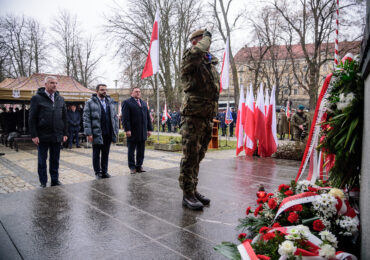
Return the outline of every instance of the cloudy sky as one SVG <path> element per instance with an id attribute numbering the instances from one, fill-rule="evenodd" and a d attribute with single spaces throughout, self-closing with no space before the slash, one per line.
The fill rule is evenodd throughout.
<path id="1" fill-rule="evenodd" d="M 104 15 L 110 14 L 110 7 L 114 6 L 113 0 L 30 0 L 0 0 L 0 16 L 9 13 L 29 16 L 35 18 L 46 28 L 50 28 L 53 17 L 57 15 L 59 9 L 64 9 L 68 11 L 72 14 L 76 14 L 81 24 L 81 26 L 87 35 L 92 33 L 95 37 L 97 33 L 103 31 L 102 27 L 105 22 Z M 98 52 L 102 54 L 107 54 L 102 60 L 96 73 L 101 77 L 101 81 L 106 82 L 110 87 L 114 87 L 114 80 L 119 78 L 119 73 L 121 70 L 118 60 L 113 58 L 113 53 L 107 52 L 105 39 L 102 33 L 98 33 L 97 42 Z M 234 53 L 242 47 L 245 43 L 241 40 L 235 40 L 242 35 L 244 35 L 239 32 L 235 37 L 234 43 L 232 47 L 234 49 Z M 251 0 L 234 0 L 235 11 L 236 10 L 244 5 Z M 52 64 L 47 72 L 55 72 L 51 70 L 55 68 Z M 120 5 L 126 0 L 119 0 Z"/>

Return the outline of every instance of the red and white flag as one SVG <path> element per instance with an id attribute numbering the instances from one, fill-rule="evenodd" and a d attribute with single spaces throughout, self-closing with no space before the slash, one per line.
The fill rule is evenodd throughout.
<path id="1" fill-rule="evenodd" d="M 162 116 L 162 124 L 165 124 L 167 121 L 169 117 L 171 120 L 171 116 L 168 114 L 167 110 L 167 106 L 165 102 L 163 113 Z"/>
<path id="2" fill-rule="evenodd" d="M 245 111 L 244 93 L 243 86 L 241 86 L 240 91 L 240 95 L 238 109 L 237 115 L 236 130 L 237 145 L 236 150 L 236 155 L 238 155 L 242 150 L 243 152 L 243 139 L 244 131 L 242 122 L 243 116 L 242 118 L 243 111 L 243 107 Z"/>
<path id="3" fill-rule="evenodd" d="M 271 96 L 267 112 L 266 121 L 266 133 L 267 143 L 266 156 L 270 156 L 277 151 L 278 140 L 277 139 L 276 118 L 275 94 L 275 87 L 274 85 L 271 94 Z"/>
<path id="4" fill-rule="evenodd" d="M 269 95 L 267 87 L 266 86 L 265 93 L 264 105 L 265 111 L 265 115 L 267 118 L 268 107 L 269 109 L 269 104 L 270 100 L 269 99 Z"/>
<path id="5" fill-rule="evenodd" d="M 263 87 L 262 83 L 261 83 L 258 94 L 257 93 L 257 98 L 255 110 L 255 137 L 257 141 L 258 139 L 258 153 L 261 157 L 265 157 L 266 155 L 266 126 L 265 128 L 266 123 L 264 102 Z"/>
<path id="6" fill-rule="evenodd" d="M 146 61 L 141 78 L 143 79 L 147 77 L 151 76 L 158 72 L 159 66 L 159 13 L 159 9 L 156 10 L 156 11 L 151 38 L 148 55 Z"/>
<path id="7" fill-rule="evenodd" d="M 245 151 L 246 155 L 252 156 L 254 152 L 256 147 L 255 132 L 255 115 L 253 89 L 253 87 L 251 83 L 249 90 L 249 92 L 247 96 L 247 100 L 245 101 L 246 105 L 245 121 L 244 125 L 244 129 L 246 134 L 245 143 Z"/>
<path id="8" fill-rule="evenodd" d="M 289 120 L 290 117 L 290 101 L 288 98 L 286 109 L 286 115 Z"/>
<path id="9" fill-rule="evenodd" d="M 227 38 L 226 43 L 222 66 L 221 70 L 220 81 L 220 94 L 223 89 L 228 89 L 229 85 L 229 38 Z"/>

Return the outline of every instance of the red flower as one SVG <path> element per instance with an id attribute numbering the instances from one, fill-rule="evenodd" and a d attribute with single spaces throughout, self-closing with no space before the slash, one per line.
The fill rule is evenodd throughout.
<path id="1" fill-rule="evenodd" d="M 299 217 L 297 213 L 293 212 L 290 212 L 289 216 L 287 217 L 289 218 L 287 218 L 290 223 L 294 223 L 298 221 Z"/>
<path id="2" fill-rule="evenodd" d="M 268 205 L 270 209 L 275 209 L 277 205 L 277 201 L 273 198 L 268 201 Z"/>
<path id="3" fill-rule="evenodd" d="M 263 255 L 257 255 L 258 259 L 261 260 L 270 260 L 271 258 L 267 256 Z"/>
<path id="4" fill-rule="evenodd" d="M 246 215 L 250 215 L 249 214 L 251 210 L 251 207 L 249 206 L 246 210 Z"/>
<path id="5" fill-rule="evenodd" d="M 281 227 L 280 223 L 277 222 L 273 224 L 272 227 L 274 228 Z"/>
<path id="6" fill-rule="evenodd" d="M 291 190 L 289 190 L 283 193 L 287 196 L 289 196 L 293 195 L 293 191 Z"/>
<path id="7" fill-rule="evenodd" d="M 303 206 L 301 204 L 297 204 L 299 205 L 296 205 L 292 207 L 293 211 L 297 211 L 301 212 L 303 210 Z"/>
<path id="8" fill-rule="evenodd" d="M 257 204 L 261 204 L 264 203 L 263 198 L 259 198 L 258 200 L 257 198 Z"/>
<path id="9" fill-rule="evenodd" d="M 270 232 L 263 235 L 263 240 L 267 241 L 268 240 L 275 238 L 275 236 L 276 236 L 274 232 Z"/>
<path id="10" fill-rule="evenodd" d="M 269 231 L 271 229 L 269 227 L 263 226 L 265 227 L 261 227 L 259 231 L 260 234 L 263 234 Z"/>
<path id="11" fill-rule="evenodd" d="M 268 192 L 267 197 L 270 197 L 274 195 L 273 193 L 269 193 Z"/>
<path id="12" fill-rule="evenodd" d="M 254 213 L 254 216 L 257 216 L 258 214 L 262 209 L 262 204 L 260 204 L 256 209 Z"/>
<path id="13" fill-rule="evenodd" d="M 245 237 L 246 239 L 247 234 L 245 233 L 240 233 L 238 236 L 238 240 L 243 241 L 244 241 Z"/>
<path id="14" fill-rule="evenodd" d="M 288 190 L 290 187 L 290 186 L 285 184 L 281 184 L 280 186 L 279 184 L 278 190 L 279 192 L 283 190 L 284 188 L 284 190 Z"/>
<path id="15" fill-rule="evenodd" d="M 308 190 L 312 192 L 317 192 L 318 190 L 318 189 L 310 186 L 309 185 Z"/>
<path id="16" fill-rule="evenodd" d="M 313 223 L 313 229 L 316 231 L 322 231 L 325 227 L 325 226 L 322 221 L 318 219 L 319 220 L 315 220 Z"/>

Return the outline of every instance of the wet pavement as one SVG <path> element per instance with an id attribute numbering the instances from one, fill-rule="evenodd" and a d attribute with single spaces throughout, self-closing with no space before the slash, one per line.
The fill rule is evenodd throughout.
<path id="1" fill-rule="evenodd" d="M 0 259 L 225 259 L 212 248 L 223 240 L 236 242 L 236 237 L 239 232 L 235 229 L 238 218 L 243 217 L 248 206 L 255 205 L 256 193 L 259 185 L 263 184 L 268 192 L 277 188 L 278 184 L 289 182 L 296 174 L 300 162 L 271 159 L 234 157 L 232 152 L 208 153 L 206 160 L 201 165 L 198 190 L 212 199 L 211 205 L 198 212 L 189 210 L 181 205 L 182 193 L 178 186 L 178 162 L 180 154 L 157 152 L 167 165 L 158 169 L 161 162 L 155 155 L 156 151 L 148 152 L 148 165 L 158 165 L 157 169 L 147 166 L 148 172 L 132 175 L 124 173 L 118 174 L 109 179 L 95 180 L 82 159 L 89 156 L 91 151 L 81 155 L 81 166 L 77 173 L 86 175 L 92 178 L 57 187 L 49 187 L 45 189 L 36 189 L 26 173 L 15 177 L 21 178 L 33 188 L 28 190 L 0 195 Z M 64 163 L 61 167 L 71 167 L 80 163 L 80 158 L 77 162 L 63 157 Z M 6 169 L 10 169 L 11 157 L 8 153 L 7 161 L 0 161 L 0 166 L 8 163 Z M 112 156 L 110 164 L 118 163 L 120 159 Z M 64 154 L 85 152 L 75 149 Z M 25 171 L 27 167 L 18 165 L 17 169 Z M 121 163 L 120 169 L 127 168 Z"/>

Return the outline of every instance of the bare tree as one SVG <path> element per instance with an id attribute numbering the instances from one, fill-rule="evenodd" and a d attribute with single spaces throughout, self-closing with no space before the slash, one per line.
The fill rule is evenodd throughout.
<path id="1" fill-rule="evenodd" d="M 238 75 L 235 62 L 234 57 L 232 53 L 231 46 L 232 39 L 229 37 L 234 28 L 235 30 L 236 24 L 241 16 L 241 13 L 237 14 L 233 22 L 229 22 L 230 16 L 229 18 L 230 7 L 233 0 L 227 0 L 225 7 L 223 0 L 213 0 L 213 2 L 210 2 L 213 12 L 213 16 L 216 22 L 216 26 L 224 42 L 226 43 L 227 36 L 229 39 L 229 47 L 230 63 L 233 79 L 234 92 L 234 96 L 235 104 L 239 104 L 239 88 Z"/>
<path id="2" fill-rule="evenodd" d="M 76 68 L 73 68 L 73 61 L 76 55 L 76 48 L 78 40 L 78 36 L 81 32 L 78 26 L 77 17 L 76 15 L 71 15 L 68 11 L 64 10 L 59 10 L 58 14 L 55 18 L 52 25 L 51 29 L 55 36 L 54 45 L 58 50 L 62 60 L 63 72 L 68 76 L 72 76 L 73 74 L 77 74 Z"/>
<path id="3" fill-rule="evenodd" d="M 320 67 L 331 59 L 332 61 L 333 45 L 328 44 L 333 41 L 334 23 L 336 6 L 335 1 L 329 0 L 301 0 L 297 2 L 293 2 L 285 0 L 274 0 L 272 3 L 273 6 L 285 21 L 284 29 L 286 33 L 285 37 L 290 38 L 292 42 L 298 42 L 303 56 L 303 60 L 297 59 L 295 46 L 288 48 L 293 69 L 294 77 L 297 82 L 309 95 L 310 99 L 309 103 L 311 111 L 315 108 L 318 95 L 319 84 L 321 79 L 320 74 Z M 341 12 L 343 13 L 346 9 L 355 4 L 355 0 L 349 0 L 342 3 Z"/>
<path id="4" fill-rule="evenodd" d="M 193 0 L 181 0 L 177 1 L 163 0 L 156 2 L 149 0 L 130 0 L 128 9 L 117 4 L 112 10 L 114 15 L 107 17 L 106 31 L 110 37 L 111 42 L 115 43 L 117 47 L 116 54 L 123 58 L 122 61 L 131 72 L 135 71 L 136 76 L 130 74 L 130 79 L 136 79 L 140 77 L 142 72 L 146 57 L 148 52 L 155 12 L 158 6 L 160 12 L 160 71 L 158 75 L 160 83 L 164 90 L 167 103 L 172 107 L 181 97 L 181 91 L 179 81 L 179 70 L 182 52 L 186 47 L 187 40 L 191 32 L 197 25 L 197 20 L 201 15 L 200 2 Z M 157 91 L 152 78 L 148 78 L 143 81 L 130 82 L 130 84 L 150 85 Z M 125 54 L 132 55 L 129 59 Z M 136 67 L 133 71 L 132 66 Z"/>
<path id="5" fill-rule="evenodd" d="M 1 56 L 1 69 L 3 77 L 26 77 L 39 72 L 42 66 L 46 61 L 46 51 L 45 30 L 36 20 L 22 16 L 17 16 L 10 14 L 0 18 L 0 32 L 1 36 L 0 40 Z"/>
<path id="6" fill-rule="evenodd" d="M 72 15 L 65 10 L 60 10 L 58 15 L 55 19 L 52 28 L 51 28 L 55 35 L 55 39 L 54 44 L 59 52 L 64 73 L 68 76 L 72 76 L 73 77 L 84 86 L 89 87 L 96 78 L 95 71 L 102 56 L 97 56 L 95 49 L 94 40 L 92 36 L 88 37 L 84 37 L 80 28 L 78 20 L 76 15 Z"/>

